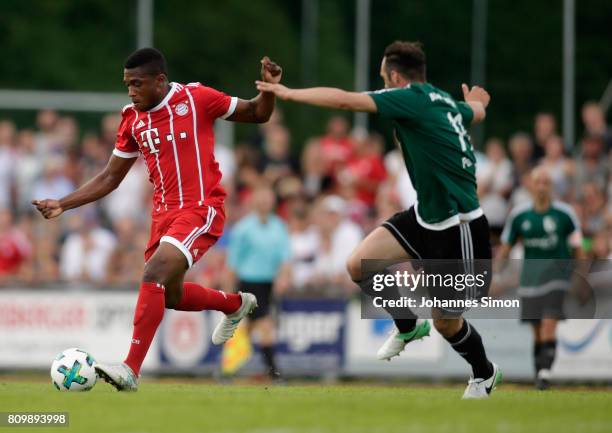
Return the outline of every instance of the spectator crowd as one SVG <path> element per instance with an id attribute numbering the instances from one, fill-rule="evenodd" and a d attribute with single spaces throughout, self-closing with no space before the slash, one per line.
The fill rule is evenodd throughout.
<path id="1" fill-rule="evenodd" d="M 356 244 L 371 230 L 394 213 L 411 206 L 416 198 L 399 149 L 377 133 L 351 129 L 346 117 L 331 116 L 323 134 L 307 140 L 303 145 L 293 142 L 290 130 L 285 126 L 281 110 L 277 110 L 269 122 L 260 126 L 254 136 L 231 147 L 224 143 L 217 143 L 216 156 L 223 174 L 223 184 L 228 193 L 225 234 L 211 251 L 189 271 L 189 277 L 209 287 L 222 287 L 226 272 L 226 251 L 233 224 L 250 212 L 251 193 L 262 184 L 270 185 L 277 197 L 276 213 L 287 223 L 292 249 L 291 291 L 303 294 L 349 295 L 356 290 L 345 269 L 345 261 Z M 97 203 L 69 211 L 60 218 L 46 221 L 35 212 L 31 199 L 61 198 L 98 173 L 105 165 L 112 150 L 120 117 L 114 114 L 104 115 L 98 132 L 81 131 L 75 118 L 49 110 L 38 112 L 35 129 L 18 129 L 11 120 L 0 120 L 0 287 L 56 285 L 82 287 L 128 287 L 136 290 L 144 264 L 143 251 L 148 238 L 152 192 L 143 160 L 139 159 L 118 189 Z M 579 216 L 584 234 L 584 248 L 593 259 L 611 258 L 612 226 L 612 129 L 607 126 L 604 113 L 597 103 L 589 102 L 582 107 L 583 134 L 578 142 L 566 146 L 559 134 L 556 118 L 551 113 L 538 113 L 534 119 L 533 131 L 517 131 L 506 139 L 491 136 L 477 155 L 478 191 L 484 211 L 490 222 L 494 244 L 512 207 L 530 199 L 530 172 L 537 165 L 546 166 L 552 177 L 555 196 L 573 206 Z"/>

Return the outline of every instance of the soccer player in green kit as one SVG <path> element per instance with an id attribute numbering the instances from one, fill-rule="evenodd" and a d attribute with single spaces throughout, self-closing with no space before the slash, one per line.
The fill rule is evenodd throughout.
<path id="1" fill-rule="evenodd" d="M 524 261 L 518 293 L 521 297 L 522 304 L 521 319 L 532 325 L 534 341 L 535 386 L 542 391 L 550 386 L 550 371 L 556 355 L 556 329 L 558 321 L 564 319 L 563 305 L 566 293 L 570 286 L 572 266 L 568 266 L 570 258 L 584 259 L 581 247 L 582 237 L 579 220 L 570 205 L 552 199 L 552 183 L 550 175 L 544 167 L 536 167 L 531 174 L 531 182 L 533 202 L 517 206 L 511 213 L 505 225 L 502 235 L 502 245 L 498 253 L 498 258 L 507 259 L 513 245 L 520 241 L 524 246 Z"/>
<path id="2" fill-rule="evenodd" d="M 356 247 L 347 262 L 348 272 L 364 293 L 371 294 L 371 278 L 362 274 L 362 259 L 372 259 L 396 261 L 406 259 L 454 259 L 468 261 L 481 258 L 490 264 L 491 254 L 488 223 L 480 207 L 476 190 L 475 158 L 466 127 L 484 120 L 490 97 L 484 89 L 475 86 L 470 89 L 464 84 L 462 88 L 465 101 L 456 101 L 447 93 L 426 82 L 426 59 L 420 42 L 395 41 L 385 49 L 379 73 L 386 84 L 384 90 L 366 93 L 350 92 L 334 88 L 291 89 L 279 84 L 256 82 L 260 91 L 273 92 L 281 99 L 334 109 L 374 113 L 392 120 L 395 138 L 403 153 L 406 167 L 417 193 L 417 203 L 410 209 L 396 214 L 373 231 Z M 501 380 L 501 370 L 487 358 L 481 337 L 473 326 L 461 317 L 462 311 L 446 311 L 433 309 L 434 326 L 460 356 L 471 365 L 473 373 L 462 398 L 486 398 Z M 430 325 L 427 321 L 417 324 L 416 318 L 400 318 L 392 314 L 397 328 L 378 351 L 378 358 L 389 360 L 403 351 L 407 343 L 429 335 Z"/>

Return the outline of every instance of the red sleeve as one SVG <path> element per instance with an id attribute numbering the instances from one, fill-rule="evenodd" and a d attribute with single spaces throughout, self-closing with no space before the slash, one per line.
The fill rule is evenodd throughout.
<path id="1" fill-rule="evenodd" d="M 226 119 L 234 113 L 238 100 L 238 98 L 230 96 L 213 88 L 202 86 L 200 89 L 201 100 L 200 105 L 212 119 L 221 118 Z"/>
<path id="2" fill-rule="evenodd" d="M 124 158 L 133 158 L 139 156 L 139 146 L 135 141 L 132 134 L 132 125 L 138 116 L 135 110 L 128 109 L 124 109 L 121 122 L 117 132 L 117 137 L 113 154 L 116 156 Z"/>

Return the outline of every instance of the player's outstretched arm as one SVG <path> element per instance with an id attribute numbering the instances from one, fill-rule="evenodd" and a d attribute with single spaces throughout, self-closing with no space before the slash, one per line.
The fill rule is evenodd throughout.
<path id="1" fill-rule="evenodd" d="M 474 124 L 481 122 L 486 118 L 486 109 L 490 101 L 490 95 L 484 88 L 477 86 L 473 86 L 470 90 L 467 84 L 461 84 L 465 102 L 471 107 L 474 114 L 472 122 Z"/>
<path id="2" fill-rule="evenodd" d="M 255 123 L 264 123 L 268 121 L 274 109 L 275 101 L 275 95 L 270 92 L 260 92 L 256 97 L 250 100 L 245 100 L 239 99 L 234 112 L 227 120 L 236 122 Z M 282 68 L 271 60 L 266 56 L 261 61 L 261 78 L 264 82 L 279 83 L 282 76 Z"/>
<path id="3" fill-rule="evenodd" d="M 136 158 L 123 158 L 112 155 L 105 169 L 89 181 L 72 193 L 59 200 L 52 199 L 34 200 L 31 202 L 46 219 L 54 218 L 60 215 L 65 211 L 98 200 L 117 188 L 135 162 Z"/>
<path id="4" fill-rule="evenodd" d="M 280 84 L 259 81 L 256 82 L 258 90 L 265 92 L 271 92 L 281 99 L 315 106 L 359 112 L 366 112 L 373 113 L 377 112 L 377 107 L 372 97 L 368 93 L 350 92 L 335 88 L 320 87 L 301 89 L 292 89 Z"/>

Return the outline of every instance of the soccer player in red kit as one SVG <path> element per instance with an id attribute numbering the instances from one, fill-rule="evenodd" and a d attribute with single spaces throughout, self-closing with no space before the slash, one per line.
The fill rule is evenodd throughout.
<path id="1" fill-rule="evenodd" d="M 142 48 L 130 55 L 124 65 L 123 79 L 133 104 L 124 106 L 114 151 L 104 170 L 74 192 L 58 200 L 36 200 L 32 202 L 45 218 L 54 218 L 66 211 L 100 199 L 117 188 L 139 155 L 145 159 L 150 181 L 154 187 L 154 204 L 150 239 L 145 252 L 146 263 L 135 311 L 133 335 L 129 352 L 123 363 L 115 365 L 98 364 L 95 369 L 101 377 L 121 391 L 136 391 L 141 366 L 166 308 L 184 311 L 218 310 L 226 315 L 213 331 L 212 342 L 221 345 L 232 336 L 241 319 L 257 306 L 256 297 L 249 293 L 228 294 L 190 282 L 183 282 L 185 273 L 221 236 L 225 219 L 223 203 L 226 194 L 220 184 L 221 174 L 214 156 L 213 122 L 218 118 L 239 122 L 266 123 L 274 110 L 274 93 L 261 92 L 252 100 L 242 100 L 198 83 L 181 84 L 168 81 L 166 61 L 161 52 L 152 48 Z M 280 83 L 282 69 L 265 56 L 261 62 L 261 77 L 265 82 Z"/>

